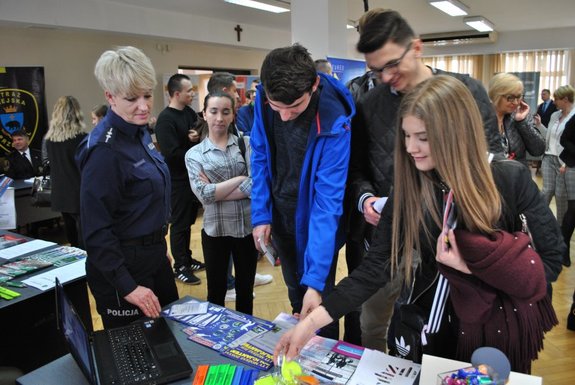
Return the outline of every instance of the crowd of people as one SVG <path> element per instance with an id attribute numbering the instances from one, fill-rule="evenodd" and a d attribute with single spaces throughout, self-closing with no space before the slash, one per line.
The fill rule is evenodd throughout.
<path id="1" fill-rule="evenodd" d="M 175 281 L 195 285 L 202 283 L 194 272 L 206 269 L 207 301 L 223 306 L 232 290 L 238 311 L 253 314 L 254 286 L 272 280 L 256 273 L 258 254 L 271 247 L 277 251 L 293 314 L 300 322 L 279 340 L 275 354 L 292 360 L 315 333 L 339 339 L 338 319 L 346 315 L 344 340 L 419 361 L 423 353 L 469 361 L 474 348 L 494 345 L 508 355 L 514 370 L 529 373 L 547 332 L 559 322 L 551 304 L 552 286 L 563 266 L 570 266 L 569 243 L 575 227 L 575 89 L 567 85 L 541 93 L 543 103 L 533 112 L 524 100 L 524 83 L 511 73 L 493 75 L 487 89 L 470 76 L 430 68 L 422 62 L 423 44 L 399 12 L 374 8 L 359 19 L 357 50 L 364 55 L 369 72 L 345 85 L 333 76 L 328 60 L 313 60 L 306 48 L 298 44 L 272 50 L 261 63 L 260 82 L 254 83 L 245 106 L 240 106 L 234 76 L 218 72 L 209 79 L 202 112 L 189 108 L 195 93 L 190 77 L 178 73 L 168 80 L 169 104 L 154 123 L 158 150 L 149 134 L 156 74 L 149 58 L 136 47 L 122 47 L 102 53 L 94 72 L 107 103 L 91 110 L 93 128 L 88 134 L 78 100 L 66 95 L 57 100 L 45 141 L 46 156 L 51 166 L 52 209 L 62 213 L 69 243 L 87 250 L 86 276 L 105 328 L 124 325 L 142 316 L 159 317 L 162 307 L 179 298 Z M 40 174 L 41 154 L 29 148 L 26 132 L 12 133 L 14 152 L 9 156 L 5 175 L 26 179 Z M 189 238 L 200 208 L 204 208 L 201 235 L 203 262 L 192 257 Z M 543 190 L 537 188 L 530 171 L 527 155 L 542 156 Z M 335 285 L 338 253 L 345 243 L 348 276 Z M 427 329 L 409 330 L 405 322 L 411 317 Z M 575 295 L 567 327 L 575 331 Z M 555 216 L 548 206 L 553 196 L 558 207 Z M 165 243 L 169 227 L 171 261 Z"/>

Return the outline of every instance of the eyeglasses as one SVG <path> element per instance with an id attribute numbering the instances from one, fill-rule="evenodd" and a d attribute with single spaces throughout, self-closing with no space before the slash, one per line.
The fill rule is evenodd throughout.
<path id="1" fill-rule="evenodd" d="M 410 42 L 401 56 L 397 59 L 390 62 L 382 67 L 378 69 L 371 69 L 372 76 L 377 77 L 384 75 L 392 75 L 396 74 L 398 70 L 398 66 L 399 66 L 401 62 L 412 47 L 412 42 Z"/>
<path id="2" fill-rule="evenodd" d="M 519 94 L 521 95 L 504 95 L 505 98 L 507 102 L 516 102 L 514 101 L 520 102 L 524 99 L 524 95 L 523 95 Z"/>

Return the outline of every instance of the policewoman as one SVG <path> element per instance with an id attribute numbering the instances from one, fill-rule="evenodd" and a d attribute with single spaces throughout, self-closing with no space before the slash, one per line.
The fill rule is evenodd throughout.
<path id="1" fill-rule="evenodd" d="M 87 253 L 86 271 L 88 284 L 94 297 L 105 328 L 125 325 L 142 316 L 159 317 L 162 307 L 179 298 L 167 253 L 165 238 L 170 209 L 170 177 L 168 169 L 160 153 L 155 149 L 148 131 L 148 122 L 152 108 L 156 76 L 149 58 L 139 49 L 132 47 L 121 47 L 103 53 L 95 65 L 95 74 L 110 107 L 106 115 L 78 148 L 76 158 L 81 174 L 81 216 L 84 242 Z"/>

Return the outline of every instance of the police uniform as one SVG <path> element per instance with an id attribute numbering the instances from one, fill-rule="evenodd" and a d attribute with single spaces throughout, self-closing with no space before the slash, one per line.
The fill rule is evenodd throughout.
<path id="1" fill-rule="evenodd" d="M 110 109 L 105 117 L 78 147 L 76 159 L 81 172 L 81 220 L 83 224 L 82 232 L 87 253 L 86 271 L 88 283 L 93 294 L 105 327 L 113 327 L 127 324 L 143 315 L 138 308 L 124 300 L 125 296 L 135 290 L 138 285 L 146 287 L 154 291 L 162 306 L 179 299 L 171 268 L 166 252 L 165 237 L 170 208 L 170 173 L 161 155 L 155 148 L 146 127 L 127 123 Z"/>

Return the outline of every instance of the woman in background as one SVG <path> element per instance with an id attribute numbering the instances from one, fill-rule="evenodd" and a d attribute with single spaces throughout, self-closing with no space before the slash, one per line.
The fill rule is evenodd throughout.
<path id="1" fill-rule="evenodd" d="M 245 144 L 244 137 L 239 138 L 230 133 L 228 129 L 234 118 L 234 101 L 230 95 L 222 92 L 217 92 L 206 95 L 203 114 L 208 128 L 206 138 L 187 152 L 185 158 L 192 190 L 204 207 L 202 238 L 202 246 L 205 260 L 208 291 L 208 301 L 224 307 L 227 288 L 227 276 L 230 254 L 232 255 L 235 272 L 236 310 L 248 314 L 253 314 L 253 290 L 257 261 L 257 253 L 252 236 L 250 200 L 252 181 L 248 171 L 249 148 Z"/>
<path id="2" fill-rule="evenodd" d="M 523 99 L 524 86 L 519 78 L 513 74 L 505 73 L 499 73 L 492 78 L 489 83 L 489 96 L 496 111 L 501 140 L 505 155 L 510 159 L 514 159 L 528 166 L 526 155 L 527 151 L 534 156 L 538 156 L 542 155 L 545 149 L 545 141 L 539 130 L 535 127 L 533 119 L 530 113 L 530 107 Z"/>
<path id="3" fill-rule="evenodd" d="M 557 322 L 547 290 L 547 284 L 556 280 L 561 268 L 561 257 L 564 248 L 557 223 L 549 208 L 542 199 L 528 169 L 515 161 L 488 157 L 481 116 L 472 95 L 462 82 L 452 77 L 439 75 L 421 83 L 404 97 L 400 106 L 395 148 L 394 190 L 383 210 L 371 247 L 359 266 L 338 284 L 333 292 L 314 310 L 283 336 L 276 347 L 275 356 L 287 352 L 287 359 L 293 358 L 318 329 L 356 308 L 398 274 L 409 287 L 400 300 L 412 308 L 416 307 L 421 316 L 430 315 L 441 272 L 451 287 L 437 334 L 427 334 L 427 346 L 421 340 L 416 347 L 411 338 L 401 345 L 422 353 L 469 361 L 474 350 L 481 346 L 495 346 L 509 356 L 513 370 L 529 373 L 532 361 L 542 347 L 543 333 L 551 329 Z M 526 217 L 538 255 L 529 246 L 529 236 L 514 234 L 522 229 L 521 213 Z M 452 196 L 455 206 L 454 222 L 443 217 Z M 390 346 L 401 352 L 399 334 L 388 340 Z M 392 330 L 402 330 L 400 318 L 393 317 Z M 422 321 L 431 325 L 426 316 Z"/>
<path id="4" fill-rule="evenodd" d="M 92 124 L 95 127 L 105 116 L 107 112 L 108 108 L 108 106 L 104 104 L 100 104 L 102 105 L 95 105 L 91 112 Z"/>
<path id="5" fill-rule="evenodd" d="M 53 211 L 61 212 L 68 241 L 72 246 L 84 248 L 81 236 L 80 213 L 80 175 L 74 159 L 76 149 L 78 145 L 86 135 L 84 117 L 77 99 L 72 96 L 62 96 L 57 101 L 54 107 L 49 129 L 44 138 L 48 160 L 50 164 L 51 194 L 51 207 Z"/>
<path id="6" fill-rule="evenodd" d="M 567 192 L 565 182 L 565 164 L 559 157 L 563 149 L 560 139 L 565 128 L 566 122 L 572 118 L 575 113 L 574 105 L 575 95 L 575 90 L 569 84 L 556 89 L 553 96 L 558 111 L 554 112 L 551 116 L 548 127 L 546 127 L 542 124 L 540 118 L 536 115 L 535 120 L 539 128 L 543 133 L 546 140 L 546 149 L 542 161 L 542 170 L 543 184 L 542 193 L 546 202 L 549 204 L 554 195 L 556 203 L 556 217 L 558 222 L 562 225 L 568 203 Z M 570 260 L 564 260 L 563 265 L 569 266 Z"/>

